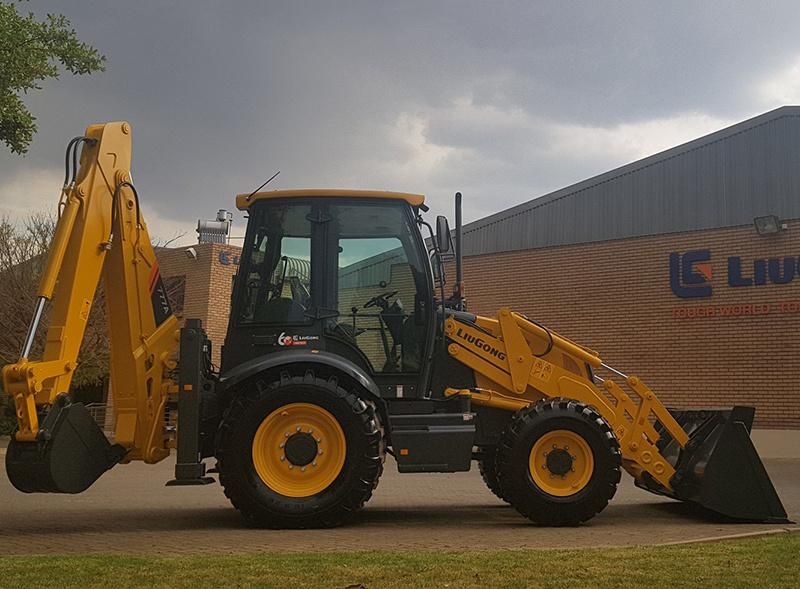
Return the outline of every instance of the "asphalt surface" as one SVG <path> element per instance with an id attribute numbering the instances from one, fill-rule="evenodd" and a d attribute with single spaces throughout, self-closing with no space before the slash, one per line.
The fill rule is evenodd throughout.
<path id="1" fill-rule="evenodd" d="M 452 474 L 398 474 L 391 460 L 374 496 L 354 524 L 331 530 L 282 531 L 246 529 L 217 484 L 200 487 L 164 487 L 164 482 L 171 478 L 174 461 L 170 459 L 157 465 L 134 464 L 119 466 L 103 476 L 91 489 L 80 495 L 26 495 L 13 490 L 3 470 L 0 476 L 0 554 L 138 553 L 161 554 L 339 551 L 390 549 L 441 550 L 577 547 L 641 545 L 708 539 L 719 536 L 796 529 L 795 525 L 726 524 L 699 518 L 689 506 L 636 489 L 626 474 L 614 501 L 601 514 L 582 526 L 567 528 L 544 528 L 533 525 L 487 491 L 477 471 Z M 800 521 L 800 460 L 772 460 L 766 465 L 792 521 Z"/>

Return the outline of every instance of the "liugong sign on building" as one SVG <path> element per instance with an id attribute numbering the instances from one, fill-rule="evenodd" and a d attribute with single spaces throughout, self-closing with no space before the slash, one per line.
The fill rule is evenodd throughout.
<path id="1" fill-rule="evenodd" d="M 791 255 L 766 258 L 757 258 L 749 260 L 740 256 L 727 256 L 724 266 L 725 280 L 723 284 L 730 289 L 742 289 L 742 294 L 746 295 L 750 289 L 770 284 L 779 285 L 790 285 L 797 277 L 800 284 L 800 257 Z M 714 294 L 714 281 L 715 271 L 711 251 L 706 248 L 684 252 L 673 252 L 669 254 L 670 287 L 675 296 L 684 299 L 712 298 Z M 800 313 L 800 300 L 787 299 L 770 302 L 747 302 L 719 305 L 677 307 L 672 309 L 672 317 L 677 318 L 720 317 L 758 315 L 764 315 L 772 313 Z M 793 292 L 787 292 L 785 296 L 791 296 Z"/>

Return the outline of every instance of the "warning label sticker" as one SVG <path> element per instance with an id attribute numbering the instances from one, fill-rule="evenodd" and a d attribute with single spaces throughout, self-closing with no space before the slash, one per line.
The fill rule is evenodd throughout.
<path id="1" fill-rule="evenodd" d="M 546 361 L 540 358 L 537 358 L 534 363 L 530 374 L 535 378 L 548 383 L 553 371 L 553 365 Z"/>

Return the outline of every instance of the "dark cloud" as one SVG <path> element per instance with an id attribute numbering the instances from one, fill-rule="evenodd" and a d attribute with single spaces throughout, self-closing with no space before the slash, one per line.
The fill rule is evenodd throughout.
<path id="1" fill-rule="evenodd" d="M 274 187 L 353 186 L 427 192 L 436 210 L 448 210 L 451 193 L 460 188 L 468 197 L 468 218 L 490 213 L 664 147 L 663 141 L 689 139 L 726 123 L 775 107 L 759 89 L 763 82 L 788 70 L 800 56 L 800 41 L 790 25 L 800 14 L 797 3 L 683 2 L 198 2 L 32 2 L 28 6 L 37 13 L 60 12 L 70 17 L 80 36 L 109 56 L 107 73 L 58 80 L 28 98 L 41 129 L 29 155 L 21 159 L 0 151 L 0 208 L 8 208 L 9 186 L 17 190 L 24 175 L 59 169 L 63 145 L 91 121 L 129 119 L 135 127 L 134 175 L 141 192 L 164 229 L 182 222 L 190 233 L 196 218 L 232 205 L 233 194 L 252 189 L 277 169 L 282 171 Z"/>

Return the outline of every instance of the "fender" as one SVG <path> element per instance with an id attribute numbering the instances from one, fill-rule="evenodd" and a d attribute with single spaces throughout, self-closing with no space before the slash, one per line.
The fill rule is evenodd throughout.
<path id="1" fill-rule="evenodd" d="M 382 405 L 383 401 L 377 385 L 363 369 L 354 363 L 340 356 L 328 352 L 317 350 L 287 350 L 268 354 L 251 359 L 238 365 L 221 376 L 219 380 L 219 390 L 229 390 L 249 378 L 263 371 L 286 365 L 301 363 L 318 364 L 334 368 L 345 374 L 365 389 Z"/>

